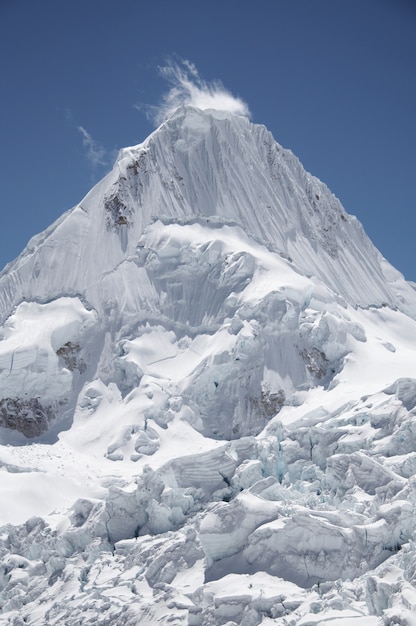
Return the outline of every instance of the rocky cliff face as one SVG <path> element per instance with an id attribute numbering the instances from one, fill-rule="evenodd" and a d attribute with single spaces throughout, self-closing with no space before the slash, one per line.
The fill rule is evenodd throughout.
<path id="1" fill-rule="evenodd" d="M 122 150 L 112 172 L 73 209 L 35 239 L 0 276 L 0 422 L 3 507 L 0 543 L 0 609 L 6 624 L 148 624 L 323 624 L 340 617 L 350 624 L 406 623 L 415 608 L 414 481 L 416 450 L 412 422 L 415 410 L 416 292 L 370 243 L 357 219 L 347 214 L 325 185 L 304 171 L 297 158 L 276 143 L 266 128 L 227 113 L 183 107 L 141 145 Z"/>

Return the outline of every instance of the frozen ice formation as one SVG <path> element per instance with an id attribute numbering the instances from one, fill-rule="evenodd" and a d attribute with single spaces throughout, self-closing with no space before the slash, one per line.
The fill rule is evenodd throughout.
<path id="1" fill-rule="evenodd" d="M 43 233 L 33 238 L 20 256 L 0 273 L 0 461 L 2 506 L 0 510 L 0 622 L 6 625 L 117 625 L 186 624 L 190 626 L 337 626 L 416 625 L 416 426 L 416 292 L 373 246 L 355 217 L 348 215 L 324 184 L 306 172 L 293 154 L 279 146 L 267 130 L 231 113 L 181 108 L 142 144 L 121 151 L 112 171 L 75 207 Z"/>

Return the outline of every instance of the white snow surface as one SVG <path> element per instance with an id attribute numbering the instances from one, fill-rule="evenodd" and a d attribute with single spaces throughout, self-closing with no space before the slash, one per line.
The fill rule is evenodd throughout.
<path id="1" fill-rule="evenodd" d="M 108 625 L 271 626 L 367 626 L 416 624 L 416 424 L 416 292 L 371 244 L 358 221 L 347 213 L 323 183 L 304 171 L 297 158 L 277 144 L 268 130 L 234 114 L 183 106 L 142 144 L 121 151 L 113 170 L 80 203 L 39 236 L 0 275 L 0 601 L 1 625 Z"/>

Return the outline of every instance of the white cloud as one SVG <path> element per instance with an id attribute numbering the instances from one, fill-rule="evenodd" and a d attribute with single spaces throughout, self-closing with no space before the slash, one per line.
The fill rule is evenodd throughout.
<path id="1" fill-rule="evenodd" d="M 187 60 L 176 62 L 169 60 L 165 66 L 159 67 L 159 72 L 171 85 L 169 90 L 163 97 L 160 105 L 148 107 L 148 111 L 153 121 L 158 125 L 164 121 L 181 105 L 189 104 L 201 109 L 212 109 L 228 111 L 238 115 L 249 117 L 250 113 L 248 106 L 242 99 L 231 94 L 220 81 L 206 82 L 199 74 L 194 64 Z"/>
<path id="2" fill-rule="evenodd" d="M 84 127 L 78 126 L 78 130 L 82 136 L 83 145 L 86 151 L 86 157 L 91 166 L 95 168 L 101 166 L 108 166 L 109 162 L 109 155 L 106 149 L 100 144 L 95 140 L 92 137 Z"/>

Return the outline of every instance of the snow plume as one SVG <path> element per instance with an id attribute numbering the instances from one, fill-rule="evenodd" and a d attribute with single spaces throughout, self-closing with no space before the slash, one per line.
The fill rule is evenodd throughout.
<path id="1" fill-rule="evenodd" d="M 231 94 L 220 81 L 216 80 L 208 83 L 200 75 L 194 64 L 187 60 L 175 61 L 169 60 L 165 66 L 159 67 L 160 74 L 167 80 L 171 87 L 163 97 L 161 104 L 150 108 L 150 115 L 155 123 L 159 125 L 169 117 L 179 106 L 189 104 L 203 110 L 208 109 L 224 110 L 242 116 L 250 117 L 250 112 L 247 104 L 241 99 Z"/>

